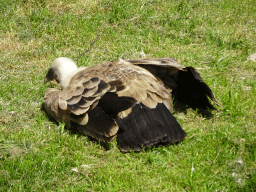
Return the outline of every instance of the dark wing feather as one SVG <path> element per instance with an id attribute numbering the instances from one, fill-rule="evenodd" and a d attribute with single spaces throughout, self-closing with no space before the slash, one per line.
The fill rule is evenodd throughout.
<path id="1" fill-rule="evenodd" d="M 121 151 L 126 152 L 131 150 L 136 151 L 141 151 L 144 147 L 161 146 L 178 142 L 182 140 L 187 136 L 177 121 L 170 112 L 165 106 L 165 105 L 160 103 L 154 108 L 148 108 L 142 103 L 134 106 L 133 111 L 130 115 L 123 119 L 118 118 L 117 121 L 119 128 L 118 136 L 117 137 L 119 146 Z"/>
<path id="2" fill-rule="evenodd" d="M 214 94 L 207 84 L 204 82 L 199 74 L 195 69 L 191 67 L 187 67 L 187 71 L 180 71 L 177 80 L 177 89 L 174 90 L 174 95 L 175 101 L 179 107 L 180 106 L 184 107 L 187 106 L 192 108 L 207 109 L 215 109 L 215 108 L 210 102 L 208 98 L 212 99 L 210 100 L 215 100 L 215 98 Z"/>
<path id="3" fill-rule="evenodd" d="M 216 104 L 217 100 L 215 98 L 214 94 L 210 88 L 202 79 L 200 75 L 194 68 L 190 67 L 185 67 L 179 64 L 172 58 L 162 58 L 156 59 L 152 59 L 132 60 L 127 60 L 127 61 L 144 68 L 153 74 L 158 78 L 168 87 L 173 90 L 172 92 L 174 99 L 174 103 L 178 106 L 182 108 L 187 107 L 203 109 L 215 109 L 215 107 L 210 103 L 209 99 L 213 100 Z"/>

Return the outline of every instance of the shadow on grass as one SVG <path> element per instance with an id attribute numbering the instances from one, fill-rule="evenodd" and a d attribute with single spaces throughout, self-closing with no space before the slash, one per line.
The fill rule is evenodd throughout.
<path id="1" fill-rule="evenodd" d="M 213 110 L 215 109 L 205 109 L 191 108 L 192 109 L 199 115 L 207 119 L 209 119 L 213 118 L 214 115 Z M 174 103 L 174 110 L 179 113 L 182 113 L 187 114 L 187 110 L 190 109 L 190 107 L 185 107 L 184 105 L 176 103 L 175 105 Z"/>

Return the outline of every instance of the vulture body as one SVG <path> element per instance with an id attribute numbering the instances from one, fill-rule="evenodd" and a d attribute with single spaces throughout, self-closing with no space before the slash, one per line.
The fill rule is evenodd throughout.
<path id="1" fill-rule="evenodd" d="M 172 114 L 172 94 L 176 100 L 182 104 L 197 108 L 204 108 L 215 109 L 210 103 L 208 97 L 214 100 L 214 95 L 211 90 L 203 81 L 198 73 L 192 68 L 187 68 L 180 65 L 172 58 L 150 59 L 108 61 L 88 68 L 84 67 L 78 68 L 72 60 L 62 57 L 54 61 L 46 76 L 46 81 L 56 79 L 61 85 L 64 90 L 59 90 L 55 88 L 50 88 L 46 91 L 43 103 L 47 113 L 57 120 L 65 123 L 67 127 L 71 127 L 79 130 L 85 134 L 104 142 L 110 142 L 116 138 L 121 151 L 126 152 L 131 151 L 140 151 L 147 147 L 168 145 L 183 140 L 187 135 Z"/>

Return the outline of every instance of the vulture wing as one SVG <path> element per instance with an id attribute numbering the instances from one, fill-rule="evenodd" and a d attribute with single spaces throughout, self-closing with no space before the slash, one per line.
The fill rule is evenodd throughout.
<path id="1" fill-rule="evenodd" d="M 163 81 L 164 85 L 173 90 L 172 94 L 174 98 L 174 102 L 181 107 L 185 107 L 187 106 L 192 108 L 207 109 L 215 109 L 213 105 L 210 103 L 209 99 L 213 100 L 216 104 L 217 100 L 215 98 L 214 94 L 210 88 L 202 79 L 199 73 L 192 67 L 185 67 L 177 63 L 176 59 L 170 58 L 162 58 L 156 59 L 153 58 L 149 59 L 129 60 L 125 60 L 146 69 L 153 74 L 158 78 Z"/>

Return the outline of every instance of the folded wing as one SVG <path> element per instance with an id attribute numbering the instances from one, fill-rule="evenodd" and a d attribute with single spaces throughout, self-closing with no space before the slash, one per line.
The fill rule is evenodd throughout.
<path id="1" fill-rule="evenodd" d="M 216 104 L 217 100 L 215 98 L 214 94 L 210 88 L 202 79 L 199 73 L 192 67 L 185 67 L 177 63 L 175 59 L 171 58 L 162 58 L 156 59 L 151 59 L 127 60 L 125 61 L 130 62 L 136 65 L 142 67 L 146 69 L 153 74 L 160 80 L 169 88 L 173 90 L 172 94 L 174 98 L 174 102 L 177 106 L 182 107 L 187 107 L 203 109 L 215 109 L 215 108 L 208 99 L 212 99 Z"/>

